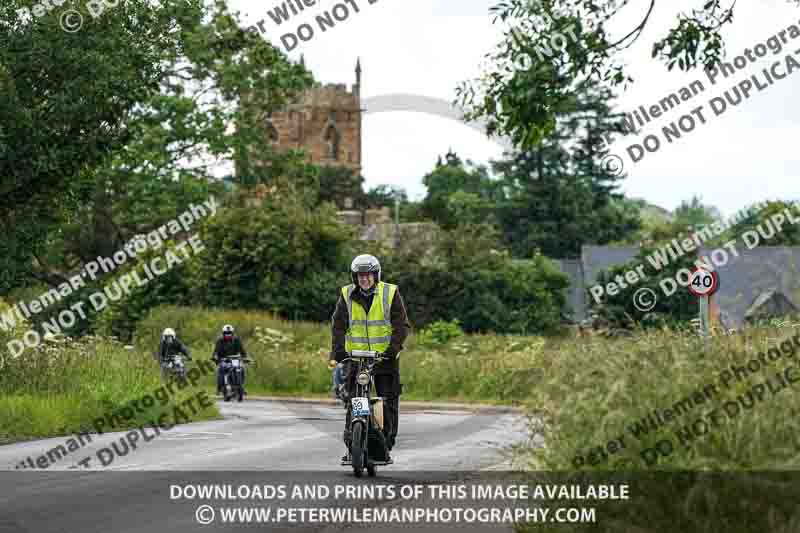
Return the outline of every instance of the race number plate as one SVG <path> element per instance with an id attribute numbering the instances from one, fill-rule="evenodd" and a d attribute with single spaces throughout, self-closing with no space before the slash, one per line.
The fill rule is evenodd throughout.
<path id="1" fill-rule="evenodd" d="M 239 367 L 240 365 L 240 361 L 237 359 L 232 359 L 231 362 L 233 367 Z"/>
<path id="2" fill-rule="evenodd" d="M 354 417 L 363 416 L 368 416 L 370 412 L 369 407 L 368 399 L 364 397 L 360 397 L 356 398 L 352 398 L 352 412 Z"/>

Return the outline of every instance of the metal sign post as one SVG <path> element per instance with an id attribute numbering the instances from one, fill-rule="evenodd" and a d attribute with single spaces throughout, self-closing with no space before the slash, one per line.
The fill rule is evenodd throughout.
<path id="1" fill-rule="evenodd" d="M 701 335 L 704 339 L 704 349 L 707 353 L 709 346 L 710 329 L 709 302 L 709 296 L 699 296 L 699 314 L 701 330 Z"/>
<path id="2" fill-rule="evenodd" d="M 704 340 L 704 349 L 707 353 L 709 346 L 709 340 L 711 333 L 710 298 L 712 294 L 716 291 L 719 285 L 719 277 L 717 273 L 713 271 L 707 271 L 699 268 L 695 268 L 692 273 L 688 287 L 689 291 L 699 298 L 699 311 L 700 333 Z"/>

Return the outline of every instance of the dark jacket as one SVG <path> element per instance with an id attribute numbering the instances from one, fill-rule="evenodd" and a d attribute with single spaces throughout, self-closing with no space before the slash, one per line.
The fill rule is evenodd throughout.
<path id="1" fill-rule="evenodd" d="M 240 354 L 244 357 L 248 357 L 247 353 L 241 341 L 238 336 L 234 336 L 232 340 L 226 342 L 221 335 L 216 342 L 212 358 L 218 361 L 223 357 Z"/>
<path id="2" fill-rule="evenodd" d="M 403 350 L 403 344 L 409 333 L 410 328 L 403 300 L 398 287 L 395 293 L 390 310 L 390 318 L 392 329 L 390 344 L 384 354 L 390 358 L 375 366 L 375 375 L 384 374 L 399 374 L 399 363 L 398 354 Z M 332 345 L 331 358 L 339 362 L 346 357 L 345 342 L 345 337 L 349 324 L 349 316 L 346 302 L 340 290 L 338 300 L 332 318 Z M 352 294 L 353 301 L 361 304 L 368 313 L 373 301 L 377 294 L 366 296 L 357 288 Z"/>
<path id="3" fill-rule="evenodd" d="M 191 358 L 189 350 L 180 340 L 176 338 L 173 343 L 169 344 L 165 343 L 162 339 L 159 349 L 159 357 L 161 362 L 165 361 L 169 358 L 180 353 L 185 355 L 187 358 Z"/>

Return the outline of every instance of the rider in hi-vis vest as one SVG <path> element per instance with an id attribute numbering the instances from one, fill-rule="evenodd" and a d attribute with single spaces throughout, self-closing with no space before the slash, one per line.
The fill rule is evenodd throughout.
<path id="1" fill-rule="evenodd" d="M 399 397 L 401 390 L 399 371 L 399 357 L 410 328 L 399 288 L 395 285 L 381 281 L 381 267 L 377 259 L 370 255 L 358 255 L 351 264 L 351 284 L 340 288 L 336 307 L 332 319 L 332 338 L 331 363 L 340 362 L 353 350 L 377 351 L 385 359 L 376 365 L 374 371 L 376 394 L 385 398 L 385 431 L 389 450 L 393 447 L 396 439 L 399 414 Z M 346 363 L 337 367 L 334 376 L 334 387 L 338 390 L 340 383 L 349 390 L 353 386 L 352 365 Z M 351 412 L 348 408 L 345 423 L 344 441 L 349 450 Z M 342 460 L 350 459 L 346 453 Z"/>
<path id="2" fill-rule="evenodd" d="M 388 312 L 397 289 L 396 285 L 380 282 L 376 286 L 376 293 L 378 297 L 373 301 L 368 314 L 360 303 L 352 301 L 352 293 L 357 289 L 353 284 L 340 288 L 348 308 L 349 326 L 345 338 L 345 348 L 348 353 L 354 350 L 372 350 L 382 353 L 389 347 L 392 331 L 391 321 Z"/>

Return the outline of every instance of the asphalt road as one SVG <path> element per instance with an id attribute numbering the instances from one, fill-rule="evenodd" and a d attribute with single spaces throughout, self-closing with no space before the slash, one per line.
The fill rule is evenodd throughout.
<path id="1" fill-rule="evenodd" d="M 72 451 L 52 462 L 46 470 L 14 469 L 29 456 L 33 462 L 59 445 L 67 446 L 67 437 L 0 446 L 0 497 L 0 533 L 93 532 L 197 531 L 198 527 L 210 531 L 230 531 L 260 527 L 254 524 L 198 525 L 195 515 L 200 500 L 172 494 L 173 486 L 187 484 L 249 485 L 304 484 L 400 484 L 446 482 L 454 472 L 504 469 L 508 446 L 528 439 L 523 417 L 516 414 L 466 411 L 404 410 L 402 402 L 397 444 L 393 452 L 394 465 L 380 467 L 376 478 L 355 479 L 351 469 L 338 465 L 344 449 L 341 439 L 344 412 L 338 406 L 247 400 L 242 403 L 219 403 L 225 420 L 185 424 L 159 434 L 145 434 L 152 439 L 145 443 L 141 435 L 133 449 L 124 432 L 93 436 L 92 442 Z M 302 520 L 288 529 L 339 530 L 344 526 L 312 525 Z M 370 501 L 356 498 L 350 503 L 356 507 Z M 320 499 L 305 506 L 324 505 Z M 385 526 L 374 530 L 389 531 Z"/>

